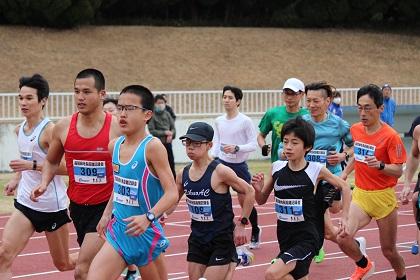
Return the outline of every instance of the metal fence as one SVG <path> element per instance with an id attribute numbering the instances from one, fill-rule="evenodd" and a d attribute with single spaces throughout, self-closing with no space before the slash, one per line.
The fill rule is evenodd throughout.
<path id="1" fill-rule="evenodd" d="M 166 94 L 168 98 L 168 102 L 174 109 L 177 115 L 181 117 L 189 117 L 212 116 L 219 115 L 224 111 L 222 105 L 221 90 L 213 90 L 211 91 L 157 91 L 153 94 Z M 244 90 L 244 96 L 241 105 L 241 111 L 246 114 L 251 115 L 260 115 L 269 108 L 278 105 L 282 105 L 281 91 L 277 90 Z M 61 93 L 51 93 L 46 108 L 46 115 L 55 120 L 72 114 L 76 109 L 72 92 L 65 92 Z M 0 93 L 0 123 L 21 121 L 22 119 L 18 105 L 17 93 Z M 393 97 L 398 105 L 420 105 L 420 87 L 395 87 L 393 90 Z M 356 103 L 356 96 L 357 88 L 343 88 L 338 89 L 342 95 L 342 106 L 354 106 Z M 107 96 L 114 97 L 118 97 L 118 92 L 110 92 Z"/>

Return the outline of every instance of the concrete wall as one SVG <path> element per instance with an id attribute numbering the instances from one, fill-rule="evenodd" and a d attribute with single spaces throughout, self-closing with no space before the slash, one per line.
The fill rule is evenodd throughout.
<path id="1" fill-rule="evenodd" d="M 8 164 L 10 160 L 17 158 L 18 152 L 16 136 L 13 132 L 15 125 L 9 124 L 0 124 L 0 172 L 10 171 Z M 398 107 L 397 111 L 395 127 L 400 134 L 408 131 L 414 118 L 418 115 L 420 115 L 420 105 L 405 105 Z M 211 118 L 177 118 L 176 124 L 177 134 L 177 138 L 186 133 L 188 127 L 192 122 L 199 121 L 207 122 L 213 126 L 215 118 Z M 188 162 L 189 160 L 185 153 L 185 149 L 179 140 L 175 140 L 173 144 L 174 155 L 176 162 Z M 344 107 L 344 116 L 347 121 L 352 124 L 358 121 L 358 115 L 356 107 Z M 250 155 L 250 159 L 258 160 L 263 158 L 261 155 L 261 151 L 259 149 Z M 251 118 L 257 128 L 261 116 L 256 116 Z M 407 149 L 410 147 L 411 142 L 411 138 L 404 138 L 404 142 Z M 269 134 L 266 139 L 272 139 Z"/>

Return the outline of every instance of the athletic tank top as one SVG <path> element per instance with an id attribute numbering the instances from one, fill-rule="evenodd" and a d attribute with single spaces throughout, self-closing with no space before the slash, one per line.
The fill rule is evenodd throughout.
<path id="1" fill-rule="evenodd" d="M 289 168 L 287 161 L 277 161 L 273 163 L 273 169 L 272 174 L 274 182 L 275 206 L 275 210 L 277 217 L 277 235 L 281 250 L 284 251 L 299 242 L 306 241 L 313 243 L 317 248 L 320 241 L 320 224 L 319 219 L 323 219 L 323 215 L 319 215 L 321 207 L 314 191 L 317 180 L 322 164 L 309 161 L 303 170 L 294 171 Z"/>
<path id="2" fill-rule="evenodd" d="M 97 135 L 91 138 L 84 138 L 78 134 L 76 124 L 77 126 L 78 111 L 72 117 L 67 137 L 64 145 L 66 164 L 69 176 L 69 185 L 67 193 L 70 200 L 78 204 L 87 205 L 95 205 L 109 200 L 112 190 L 113 183 L 112 164 L 111 156 L 108 150 L 109 139 L 112 117 L 110 114 L 106 113 L 104 125 Z"/>
<path id="3" fill-rule="evenodd" d="M 218 164 L 221 164 L 217 161 L 211 161 L 202 177 L 196 181 L 192 181 L 189 176 L 190 164 L 184 168 L 182 176 L 182 183 L 186 196 L 186 200 L 191 218 L 191 236 L 195 237 L 199 242 L 206 243 L 210 241 L 215 237 L 222 234 L 232 234 L 234 227 L 233 221 L 234 215 L 232 208 L 232 199 L 229 191 L 223 194 L 217 193 L 214 191 L 211 185 L 211 178 L 214 171 Z"/>
<path id="4" fill-rule="evenodd" d="M 18 186 L 16 199 L 21 204 L 34 210 L 42 212 L 56 212 L 67 208 L 67 203 L 66 186 L 61 176 L 54 176 L 54 177 L 44 194 L 38 198 L 38 202 L 33 202 L 30 197 L 32 191 L 41 181 L 41 172 L 32 170 L 21 171 L 22 176 Z M 32 130 L 31 134 L 25 134 L 24 128 L 26 124 L 25 120 L 20 126 L 18 134 L 18 145 L 20 153 L 20 158 L 26 160 L 31 161 L 36 160 L 38 164 L 42 164 L 46 157 L 46 152 L 41 147 L 39 142 L 41 134 L 50 121 L 49 119 L 45 118 Z"/>
<path id="5" fill-rule="evenodd" d="M 123 219 L 131 216 L 144 214 L 154 207 L 159 200 L 163 196 L 164 192 L 159 179 L 151 173 L 146 161 L 146 149 L 147 145 L 154 137 L 148 134 L 141 142 L 128 162 L 123 163 L 119 160 L 120 156 L 120 151 L 121 145 L 125 140 L 124 136 L 119 137 L 115 144 L 112 159 L 114 179 L 113 196 L 113 213 L 117 222 L 124 223 Z"/>

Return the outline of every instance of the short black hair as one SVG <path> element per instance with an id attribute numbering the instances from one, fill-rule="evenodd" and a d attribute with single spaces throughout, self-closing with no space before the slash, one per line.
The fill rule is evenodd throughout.
<path id="1" fill-rule="evenodd" d="M 311 83 L 305 86 L 305 95 L 310 90 L 316 91 L 314 90 L 324 90 L 326 94 L 326 97 L 328 97 L 332 98 L 335 90 L 335 88 L 331 85 L 324 81 L 319 81 L 321 82 L 317 82 Z"/>
<path id="2" fill-rule="evenodd" d="M 289 134 L 294 133 L 295 136 L 304 142 L 304 147 L 307 148 L 312 148 L 314 144 L 315 138 L 315 131 L 312 125 L 308 122 L 304 120 L 303 120 L 301 116 L 298 116 L 298 117 L 288 120 L 283 126 L 281 130 L 281 140 L 283 143 L 284 136 Z"/>
<path id="3" fill-rule="evenodd" d="M 75 80 L 78 79 L 88 78 L 91 77 L 94 79 L 95 83 L 95 88 L 99 91 L 104 90 L 105 88 L 105 80 L 104 76 L 99 70 L 91 68 L 90 68 L 82 70 L 78 73 Z"/>
<path id="4" fill-rule="evenodd" d="M 103 105 L 107 104 L 108 103 L 114 103 L 112 104 L 116 105 L 118 104 L 118 100 L 113 98 L 105 98 L 103 101 Z"/>
<path id="5" fill-rule="evenodd" d="M 32 88 L 37 90 L 37 98 L 39 103 L 44 98 L 48 98 L 49 94 L 49 85 L 47 81 L 42 75 L 38 74 L 34 74 L 33 76 L 29 77 L 24 76 L 19 79 L 19 89 L 20 89 L 25 86 L 28 87 Z"/>
<path id="6" fill-rule="evenodd" d="M 141 85 L 130 85 L 126 87 L 121 91 L 120 95 L 127 93 L 135 94 L 136 95 L 140 97 L 142 107 L 148 110 L 153 111 L 154 105 L 154 98 L 152 92 L 147 88 Z"/>
<path id="7" fill-rule="evenodd" d="M 159 100 L 163 100 L 166 104 L 166 100 L 164 95 L 162 94 L 157 94 L 154 98 L 154 102 L 157 102 Z"/>
<path id="8" fill-rule="evenodd" d="M 226 91 L 230 91 L 234 94 L 236 101 L 241 100 L 242 100 L 243 96 L 243 93 L 241 89 L 237 87 L 227 85 L 223 88 L 222 97 Z"/>
<path id="9" fill-rule="evenodd" d="M 357 93 L 357 103 L 358 103 L 360 98 L 365 95 L 368 95 L 374 102 L 377 108 L 379 108 L 382 104 L 383 106 L 383 99 L 384 101 L 382 90 L 377 85 L 373 84 L 369 84 L 360 88 Z"/>

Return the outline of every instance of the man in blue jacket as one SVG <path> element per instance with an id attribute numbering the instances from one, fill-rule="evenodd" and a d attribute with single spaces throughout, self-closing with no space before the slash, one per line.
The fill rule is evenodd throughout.
<path id="1" fill-rule="evenodd" d="M 380 115 L 380 119 L 384 122 L 393 127 L 394 123 L 394 118 L 396 110 L 396 104 L 395 100 L 391 98 L 392 93 L 392 89 L 390 85 L 385 83 L 382 89 L 384 100 L 384 109 L 382 113 Z"/>

